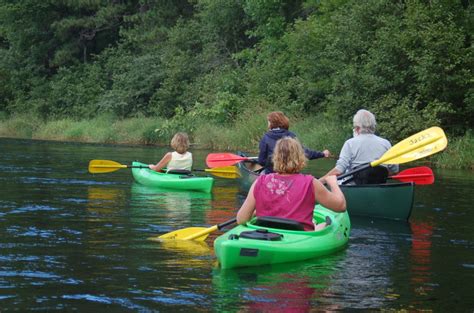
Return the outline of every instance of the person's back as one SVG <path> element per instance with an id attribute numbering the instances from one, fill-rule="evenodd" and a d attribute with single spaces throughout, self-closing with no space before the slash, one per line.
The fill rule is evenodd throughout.
<path id="1" fill-rule="evenodd" d="M 193 163 L 192 155 L 193 154 L 187 151 L 181 154 L 176 151 L 175 151 L 171 153 L 171 159 L 168 163 L 167 165 L 167 169 L 168 171 L 178 169 L 191 171 Z"/>
<path id="2" fill-rule="evenodd" d="M 268 130 L 259 142 L 259 153 L 257 162 L 265 168 L 263 173 L 270 173 L 274 172 L 272 158 L 277 140 L 285 137 L 296 138 L 296 134 L 290 131 L 289 130 L 289 120 L 283 112 L 277 111 L 267 114 L 267 122 Z M 303 147 L 306 158 L 310 160 L 319 158 L 328 157 L 330 153 L 328 149 L 322 152 L 313 150 Z"/>
<path id="3" fill-rule="evenodd" d="M 273 166 L 272 157 L 276 143 L 280 139 L 284 137 L 290 137 L 295 139 L 296 135 L 290 131 L 286 129 L 278 128 L 273 128 L 266 132 L 263 137 L 260 141 L 259 146 L 259 150 L 258 163 L 266 168 L 267 173 L 273 173 Z"/>
<path id="4" fill-rule="evenodd" d="M 335 167 L 343 173 L 351 171 L 357 167 L 371 162 L 380 158 L 385 152 L 391 148 L 391 145 L 389 141 L 373 134 L 360 134 L 346 141 L 341 151 L 340 156 Z"/>
<path id="5" fill-rule="evenodd" d="M 288 136 L 279 140 L 276 145 L 272 160 L 274 165 L 275 173 L 260 176 L 252 185 L 246 199 L 237 214 L 237 222 L 241 224 L 251 219 L 254 212 L 258 216 L 266 216 L 291 219 L 303 224 L 305 230 L 319 230 L 325 227 L 326 223 L 314 225 L 313 218 L 314 207 L 317 201 L 327 208 L 339 212 L 345 211 L 346 204 L 344 196 L 338 185 L 334 176 L 328 178 L 329 191 L 320 182 L 310 175 L 304 175 L 300 173 L 306 164 L 306 159 L 303 148 L 297 140 Z"/>
<path id="6" fill-rule="evenodd" d="M 193 162 L 192 155 L 188 150 L 190 144 L 188 134 L 181 132 L 177 132 L 173 137 L 171 141 L 171 146 L 175 151 L 166 153 L 160 161 L 156 165 L 150 164 L 149 168 L 158 172 L 162 171 L 162 169 L 166 167 L 167 171 L 174 170 L 182 170 L 191 171 Z"/>
<path id="7" fill-rule="evenodd" d="M 286 218 L 294 220 L 303 224 L 305 230 L 314 230 L 314 225 L 312 219 L 315 202 L 315 197 L 313 183 L 314 177 L 310 175 L 304 175 L 300 173 L 288 175 L 281 175 L 273 172 L 272 174 L 262 175 L 257 179 L 253 192 L 256 203 L 256 216 L 269 216 Z"/>
<path id="8" fill-rule="evenodd" d="M 328 176 L 345 174 L 352 171 L 358 167 L 369 163 L 382 157 L 392 146 L 389 141 L 374 134 L 376 127 L 376 123 L 375 116 L 367 110 L 361 109 L 353 116 L 353 138 L 347 140 L 342 147 L 336 166 L 319 179 L 323 183 Z M 383 183 L 385 182 L 389 172 L 393 173 L 398 172 L 398 165 L 381 165 L 386 166 L 387 170 L 382 169 L 378 170 L 369 169 L 364 173 L 353 175 L 354 180 L 357 184 L 376 183 Z"/>

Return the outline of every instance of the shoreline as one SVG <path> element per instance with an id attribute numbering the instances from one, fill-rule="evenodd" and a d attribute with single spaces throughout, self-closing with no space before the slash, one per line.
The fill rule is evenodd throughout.
<path id="1" fill-rule="evenodd" d="M 97 123 L 97 120 L 85 121 L 52 121 L 44 123 L 40 126 L 32 124 L 30 129 L 24 127 L 16 128 L 9 127 L 9 122 L 15 124 L 15 120 L 0 122 L 0 139 L 21 140 L 31 140 L 48 142 L 60 142 L 70 144 L 79 143 L 83 144 L 117 146 L 168 147 L 169 143 L 167 133 L 156 135 L 157 120 L 140 118 L 117 121 L 108 121 L 104 123 Z M 248 135 L 248 128 L 239 124 L 228 127 L 216 125 L 203 124 L 197 127 L 191 135 L 194 141 L 192 148 L 198 150 L 212 150 L 224 152 L 233 152 L 241 150 L 251 153 L 258 153 L 258 140 L 264 131 L 260 125 L 252 125 L 251 129 L 255 134 Z M 448 147 L 443 151 L 427 158 L 413 163 L 428 165 L 435 168 L 465 170 L 474 171 L 474 136 L 468 132 L 465 136 L 457 138 L 448 138 L 449 142 Z M 344 141 L 344 130 L 336 130 L 330 125 L 324 131 L 306 131 L 297 124 L 291 129 L 302 136 L 298 136 L 304 145 L 316 149 L 328 148 L 333 155 L 337 155 Z M 125 125 L 138 125 L 142 127 L 132 131 Z M 334 131 L 334 136 L 329 138 L 325 135 Z M 59 124 L 63 127 L 53 127 Z M 326 142 L 324 146 L 319 143 Z M 305 124 L 305 120 L 299 124 Z"/>

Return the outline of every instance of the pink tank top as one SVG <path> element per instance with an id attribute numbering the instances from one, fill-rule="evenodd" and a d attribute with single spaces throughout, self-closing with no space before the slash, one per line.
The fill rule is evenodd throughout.
<path id="1" fill-rule="evenodd" d="M 299 174 L 294 174 L 286 176 L 275 173 L 265 175 L 261 175 L 257 180 L 254 187 L 254 195 L 256 202 L 256 216 L 269 216 L 286 218 L 298 221 L 304 225 L 305 230 L 314 230 L 313 218 L 313 214 L 315 203 L 315 197 L 313 183 L 314 176 L 309 175 Z"/>

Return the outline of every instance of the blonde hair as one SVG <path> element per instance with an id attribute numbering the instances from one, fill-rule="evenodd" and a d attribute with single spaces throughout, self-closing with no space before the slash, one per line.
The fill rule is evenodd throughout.
<path id="1" fill-rule="evenodd" d="M 186 133 L 182 132 L 177 132 L 173 137 L 171 141 L 171 147 L 177 152 L 181 154 L 185 153 L 188 149 L 190 144 L 188 135 Z"/>
<path id="2" fill-rule="evenodd" d="M 303 148 L 298 140 L 290 137 L 283 137 L 277 141 L 272 158 L 274 171 L 278 173 L 289 174 L 297 173 L 301 171 L 306 165 L 306 159 Z"/>
<path id="3" fill-rule="evenodd" d="M 267 119 L 270 124 L 270 129 L 276 128 L 280 128 L 288 130 L 289 128 L 289 120 L 288 118 L 283 112 L 279 111 L 273 111 L 275 112 L 271 112 L 267 115 Z"/>

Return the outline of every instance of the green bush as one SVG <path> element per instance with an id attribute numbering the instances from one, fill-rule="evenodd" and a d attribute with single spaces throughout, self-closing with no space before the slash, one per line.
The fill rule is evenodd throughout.
<path id="1" fill-rule="evenodd" d="M 448 145 L 445 151 L 440 152 L 433 157 L 433 160 L 436 166 L 444 168 L 450 168 L 457 169 L 457 168 L 474 170 L 474 135 L 471 130 L 464 135 L 464 136 L 452 139 L 448 137 Z"/>
<path id="2" fill-rule="evenodd" d="M 43 121 L 35 115 L 31 114 L 19 114 L 9 117 L 0 121 L 0 136 L 7 137 L 27 138 L 30 139 L 34 137 L 38 128 L 42 125 Z"/>

